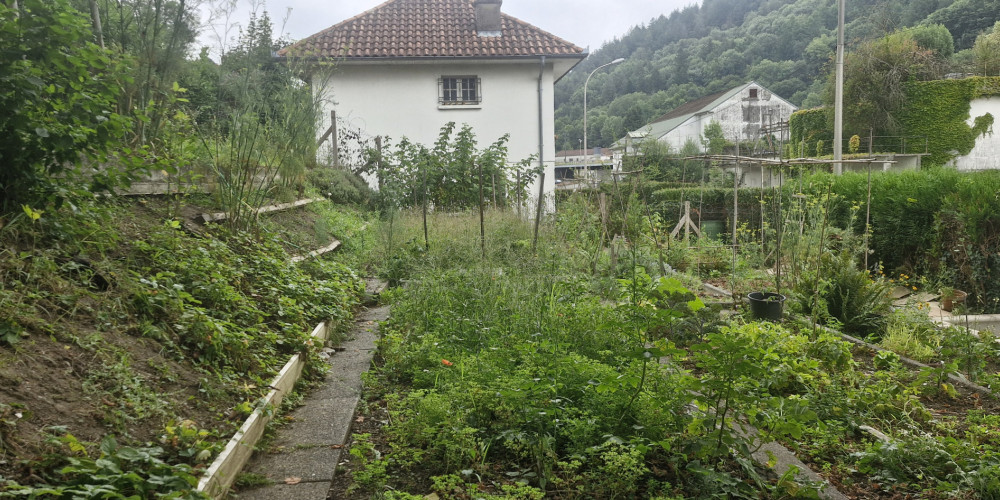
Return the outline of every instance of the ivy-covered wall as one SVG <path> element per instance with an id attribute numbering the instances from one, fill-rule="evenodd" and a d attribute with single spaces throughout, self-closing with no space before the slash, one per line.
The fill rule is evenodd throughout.
<path id="1" fill-rule="evenodd" d="M 813 109 L 801 110 L 792 114 L 789 120 L 790 138 L 790 147 L 797 148 L 785 155 L 789 157 L 814 156 L 818 141 L 823 141 L 827 149 L 832 148 L 834 134 L 830 113 L 825 108 L 815 108 Z M 805 151 L 801 151 L 803 143 L 805 144 Z"/>
<path id="2" fill-rule="evenodd" d="M 955 156 L 955 151 L 960 155 L 968 154 L 975 145 L 977 138 L 989 130 L 993 123 L 992 117 L 970 117 L 970 104 L 974 99 L 991 96 L 1000 96 L 1000 77 L 973 77 L 959 80 L 911 81 L 907 86 L 907 100 L 901 119 L 907 137 L 922 136 L 927 137 L 929 156 L 923 160 L 923 165 L 944 165 Z M 792 144 L 796 147 L 804 140 L 812 149 L 818 140 L 832 145 L 833 129 L 832 116 L 826 108 L 799 111 L 792 115 L 789 123 Z M 969 118 L 977 119 L 973 127 L 967 124 Z M 845 140 L 851 135 L 849 131 L 845 131 Z"/>
<path id="3" fill-rule="evenodd" d="M 975 145 L 976 139 L 986 130 L 975 130 L 991 120 L 985 119 L 978 120 L 979 127 L 970 127 L 967 122 L 969 118 L 970 104 L 973 100 L 982 97 L 1000 95 L 1000 77 L 973 77 L 960 80 L 941 80 L 921 82 L 911 82 L 907 87 L 908 101 L 901 120 L 908 136 L 926 136 L 928 140 L 928 152 L 930 156 L 924 161 L 932 165 L 943 165 L 954 157 L 956 150 L 960 156 L 968 154 Z"/>

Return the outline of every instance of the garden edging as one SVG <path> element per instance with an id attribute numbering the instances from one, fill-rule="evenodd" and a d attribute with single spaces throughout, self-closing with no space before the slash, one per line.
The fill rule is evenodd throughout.
<path id="1" fill-rule="evenodd" d="M 301 354 L 294 354 L 271 383 L 272 390 L 259 401 L 252 413 L 229 441 L 226 446 L 199 481 L 197 490 L 207 494 L 213 498 L 220 498 L 229 490 L 239 473 L 249 460 L 268 423 L 273 419 L 274 411 L 286 395 L 290 393 L 301 376 L 306 361 Z M 311 336 L 321 342 L 328 340 L 330 331 L 328 322 L 322 322 L 315 327 Z"/>

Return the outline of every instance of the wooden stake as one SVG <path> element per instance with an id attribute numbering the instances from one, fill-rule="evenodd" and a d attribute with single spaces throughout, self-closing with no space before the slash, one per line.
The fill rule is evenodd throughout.
<path id="1" fill-rule="evenodd" d="M 539 184 L 538 197 L 536 205 L 536 216 L 534 228 L 534 234 L 532 246 L 533 251 L 537 250 L 537 244 L 539 231 L 540 221 L 542 213 L 542 204 L 544 201 L 544 189 L 545 173 L 543 169 L 539 176 Z"/>
<path id="2" fill-rule="evenodd" d="M 419 164 L 423 174 L 423 198 L 422 202 L 423 222 L 423 226 L 425 241 L 425 251 L 429 250 L 429 243 L 427 219 L 427 212 L 428 208 L 427 197 L 427 168 L 426 161 Z"/>
<path id="3" fill-rule="evenodd" d="M 380 192 L 383 190 L 382 158 L 382 141 L 381 136 L 376 136 L 375 139 L 377 153 L 376 166 L 378 184 L 378 188 Z"/>
<path id="4" fill-rule="evenodd" d="M 482 258 L 486 259 L 485 240 L 484 206 L 483 179 L 481 162 L 477 162 L 478 169 L 479 191 L 479 205 L 480 219 L 481 241 Z M 536 236 L 537 234 L 537 225 L 536 227 Z"/>
<path id="5" fill-rule="evenodd" d="M 602 243 L 604 238 L 608 238 L 610 241 L 610 237 L 608 229 L 608 220 L 609 216 L 608 211 L 607 197 L 606 193 L 599 193 L 599 208 L 601 217 L 602 225 Z"/>
<path id="6" fill-rule="evenodd" d="M 699 238 L 703 236 L 701 231 L 694 222 L 690 215 L 691 213 L 690 201 L 684 201 L 684 212 L 679 222 L 671 232 L 671 237 L 676 238 L 682 228 L 684 229 L 686 243 L 689 239 L 689 234 L 692 229 Z"/>
<path id="7" fill-rule="evenodd" d="M 338 138 L 336 112 L 331 109 L 331 127 L 330 131 L 332 148 L 332 152 L 334 164 L 334 168 L 340 168 L 339 153 L 339 142 Z"/>
<path id="8" fill-rule="evenodd" d="M 516 208 L 518 217 L 521 218 L 521 203 L 522 205 L 521 196 L 521 174 L 519 170 L 516 174 L 515 188 L 516 192 L 516 200 L 517 206 Z"/>

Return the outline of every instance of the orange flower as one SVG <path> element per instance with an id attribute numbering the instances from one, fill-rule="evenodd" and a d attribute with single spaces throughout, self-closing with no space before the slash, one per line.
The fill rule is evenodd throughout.
<path id="1" fill-rule="evenodd" d="M 441 362 L 443 365 L 447 366 L 451 366 L 454 364 L 446 359 L 442 359 Z"/>

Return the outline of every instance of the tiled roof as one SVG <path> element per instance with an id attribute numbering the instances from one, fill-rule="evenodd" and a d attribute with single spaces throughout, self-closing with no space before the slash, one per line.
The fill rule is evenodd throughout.
<path id="1" fill-rule="evenodd" d="M 585 50 L 560 38 L 523 21 L 501 13 L 501 36 L 479 36 L 477 32 L 473 0 L 389 0 L 383 4 L 304 39 L 279 51 L 279 56 L 296 55 L 312 57 L 355 58 L 492 57 L 555 55 L 582 56 Z"/>

